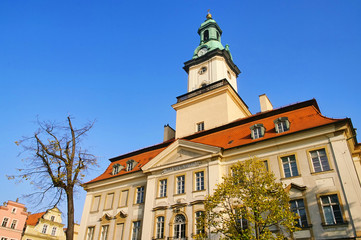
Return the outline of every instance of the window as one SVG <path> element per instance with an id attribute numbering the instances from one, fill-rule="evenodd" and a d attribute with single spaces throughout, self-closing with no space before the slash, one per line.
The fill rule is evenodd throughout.
<path id="1" fill-rule="evenodd" d="M 263 161 L 266 171 L 270 171 L 269 170 L 268 160 L 265 160 Z"/>
<path id="2" fill-rule="evenodd" d="M 56 231 L 57 229 L 58 228 L 54 227 L 52 229 L 51 235 L 54 236 L 56 235 Z"/>
<path id="3" fill-rule="evenodd" d="M 126 167 L 126 171 L 130 171 L 134 169 L 132 168 L 134 168 L 136 164 L 135 165 L 136 162 L 135 161 L 131 159 L 132 160 L 129 160 L 126 162 L 127 166 Z"/>
<path id="4" fill-rule="evenodd" d="M 197 123 L 197 132 L 205 130 L 204 129 L 204 122 L 199 122 L 201 123 Z"/>
<path id="5" fill-rule="evenodd" d="M 204 66 L 200 68 L 199 73 L 200 75 L 204 74 L 207 70 L 207 67 Z"/>
<path id="6" fill-rule="evenodd" d="M 108 193 L 106 197 L 105 205 L 105 209 L 112 209 L 113 203 L 114 193 Z"/>
<path id="7" fill-rule="evenodd" d="M 115 238 L 113 238 L 117 240 L 121 240 L 123 239 L 124 223 L 121 223 L 116 225 L 116 229 Z"/>
<path id="8" fill-rule="evenodd" d="M 204 190 L 204 172 L 202 171 L 200 172 L 196 172 L 195 175 L 195 179 L 196 177 L 195 181 L 196 187 L 195 185 L 196 191 L 199 191 Z"/>
<path id="9" fill-rule="evenodd" d="M 263 125 L 264 124 L 256 124 L 250 127 L 251 131 L 251 138 L 253 139 L 257 139 L 263 137 L 265 133 L 265 129 Z"/>
<path id="10" fill-rule="evenodd" d="M 120 207 L 122 207 L 127 206 L 127 203 L 129 190 L 124 190 L 121 192 L 120 201 Z"/>
<path id="11" fill-rule="evenodd" d="M 101 233 L 100 240 L 107 240 L 108 238 L 108 230 L 109 226 L 107 225 L 103 225 L 101 231 Z"/>
<path id="12" fill-rule="evenodd" d="M 9 218 L 5 217 L 4 218 L 2 223 L 2 227 L 6 227 L 9 220 Z"/>
<path id="13" fill-rule="evenodd" d="M 100 210 L 99 209 L 99 205 L 101 196 L 99 194 L 98 196 L 94 196 L 93 202 L 91 210 L 92 212 Z"/>
<path id="14" fill-rule="evenodd" d="M 6 237 L 2 237 L 1 240 L 7 240 L 7 238 Z"/>
<path id="15" fill-rule="evenodd" d="M 202 217 L 204 216 L 204 212 L 202 211 L 197 211 L 195 214 L 195 218 L 196 230 L 196 234 L 204 233 L 205 232 L 205 228 L 203 224 L 202 223 Z"/>
<path id="16" fill-rule="evenodd" d="M 94 228 L 96 227 L 91 226 L 93 227 L 88 227 L 87 233 L 86 240 L 93 240 L 94 236 Z"/>
<path id="17" fill-rule="evenodd" d="M 45 234 L 46 234 L 48 225 L 44 224 L 43 226 L 42 233 Z"/>
<path id="18" fill-rule="evenodd" d="M 123 167 L 124 166 L 122 166 L 119 164 L 114 164 L 113 167 L 112 171 L 112 175 L 114 175 L 118 174 Z"/>
<path id="19" fill-rule="evenodd" d="M 174 221 L 174 235 L 173 239 L 185 239 L 186 235 L 186 221 L 185 217 L 181 214 L 177 214 Z"/>
<path id="20" fill-rule="evenodd" d="M 281 117 L 274 120 L 275 128 L 275 129 L 277 133 L 281 133 L 289 130 L 290 123 L 289 122 L 288 118 L 286 117 Z"/>
<path id="21" fill-rule="evenodd" d="M 326 171 L 330 170 L 330 167 L 326 152 L 324 148 L 323 149 L 313 150 L 315 151 L 310 151 L 311 161 L 312 159 L 313 171 L 315 172 L 319 172 Z"/>
<path id="22" fill-rule="evenodd" d="M 159 183 L 159 197 L 166 197 L 167 195 L 167 179 L 162 179 L 164 180 L 160 180 Z"/>
<path id="23" fill-rule="evenodd" d="M 18 221 L 14 219 L 12 222 L 11 227 L 10 225 L 11 229 L 15 229 L 17 222 Z"/>
<path id="24" fill-rule="evenodd" d="M 140 221 L 137 221 L 133 222 L 132 238 L 132 240 L 138 240 L 142 239 L 139 237 L 141 237 L 140 232 Z"/>
<path id="25" fill-rule="evenodd" d="M 308 227 L 308 223 L 306 213 L 305 205 L 303 199 L 297 199 L 299 200 L 294 200 L 290 201 L 290 203 L 291 211 L 298 215 L 299 217 L 299 219 L 297 219 L 297 226 L 302 228 L 304 227 Z"/>
<path id="26" fill-rule="evenodd" d="M 16 207 L 12 208 L 12 213 L 15 214 L 16 212 L 16 208 L 14 208 Z"/>
<path id="27" fill-rule="evenodd" d="M 156 238 L 159 239 L 163 239 L 164 237 L 164 217 L 162 216 L 158 217 L 157 218 L 157 225 Z"/>
<path id="28" fill-rule="evenodd" d="M 55 216 L 51 216 L 51 221 L 54 221 L 55 220 Z"/>
<path id="29" fill-rule="evenodd" d="M 136 203 L 139 204 L 144 202 L 144 186 L 140 186 L 142 187 L 138 187 L 136 193 Z"/>
<path id="30" fill-rule="evenodd" d="M 338 194 L 333 194 L 331 195 L 323 196 L 322 195 L 320 199 L 324 217 L 324 222 L 326 225 L 330 225 L 339 224 L 344 222 L 343 219 L 341 209 L 338 198 Z"/>
<path id="31" fill-rule="evenodd" d="M 209 31 L 207 30 L 205 30 L 203 35 L 203 39 L 205 42 L 209 40 Z"/>
<path id="32" fill-rule="evenodd" d="M 235 209 L 235 213 L 236 219 L 235 219 L 237 231 L 238 229 L 242 231 L 247 229 L 248 227 L 248 223 L 247 219 L 243 218 L 242 215 L 243 215 L 242 212 L 244 209 L 243 208 L 239 209 Z"/>
<path id="33" fill-rule="evenodd" d="M 289 177 L 298 176 L 299 174 L 298 172 L 296 159 L 295 155 L 291 155 L 289 156 L 281 157 L 282 164 L 284 172 L 284 177 L 288 178 Z"/>
<path id="34" fill-rule="evenodd" d="M 178 176 L 177 179 L 177 184 L 176 188 L 177 190 L 176 189 L 177 192 L 175 193 L 180 194 L 186 193 L 185 192 L 185 177 L 183 174 L 182 176 Z"/>

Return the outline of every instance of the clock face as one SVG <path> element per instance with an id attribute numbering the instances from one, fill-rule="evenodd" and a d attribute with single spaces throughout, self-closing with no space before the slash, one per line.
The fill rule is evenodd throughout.
<path id="1" fill-rule="evenodd" d="M 203 48 L 198 51 L 198 55 L 199 57 L 202 56 L 208 52 L 207 48 Z"/>

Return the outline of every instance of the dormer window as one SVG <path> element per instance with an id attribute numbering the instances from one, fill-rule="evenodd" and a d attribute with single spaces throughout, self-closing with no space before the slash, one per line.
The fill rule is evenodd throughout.
<path id="1" fill-rule="evenodd" d="M 124 166 L 122 166 L 119 164 L 114 164 L 113 167 L 112 171 L 112 175 L 114 175 L 118 174 L 123 167 Z"/>
<path id="2" fill-rule="evenodd" d="M 256 124 L 250 127 L 251 131 L 251 135 L 252 139 L 257 139 L 263 137 L 265 133 L 265 129 L 263 125 L 264 124 Z"/>
<path id="3" fill-rule="evenodd" d="M 275 120 L 274 119 L 275 129 L 277 133 L 281 133 L 289 130 L 290 125 L 289 121 L 287 117 L 280 117 Z"/>
<path id="4" fill-rule="evenodd" d="M 129 171 L 133 170 L 134 166 L 135 168 L 136 162 L 135 161 L 131 159 L 132 160 L 129 160 L 126 162 L 127 166 L 126 167 L 126 171 Z"/>

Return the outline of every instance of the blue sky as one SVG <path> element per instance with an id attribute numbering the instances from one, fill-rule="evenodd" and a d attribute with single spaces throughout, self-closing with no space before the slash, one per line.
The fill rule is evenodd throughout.
<path id="1" fill-rule="evenodd" d="M 36 119 L 64 121 L 69 114 L 74 117 L 74 123 L 79 127 L 87 121 L 96 120 L 95 126 L 87 137 L 86 146 L 98 159 L 100 167 L 89 173 L 86 180 L 90 180 L 103 172 L 108 164 L 108 159 L 134 150 L 162 142 L 164 123 L 175 127 L 175 112 L 170 105 L 176 103 L 176 96 L 186 93 L 187 75 L 182 68 L 184 62 L 191 59 L 194 50 L 199 44 L 197 29 L 204 20 L 208 8 L 223 31 L 222 44 L 229 44 L 234 61 L 242 72 L 238 79 L 239 94 L 253 113 L 260 112 L 258 95 L 266 93 L 276 108 L 298 102 L 316 98 L 323 114 L 328 117 L 337 118 L 351 117 L 355 128 L 361 128 L 360 98 L 361 34 L 361 2 L 357 0 L 305 0 L 283 1 L 279 0 L 217 1 L 117 1 L 113 0 L 97 1 L 53 1 L 37 0 L 25 1 L 1 0 L 0 5 L 0 84 L 0 148 L 2 167 L 0 171 L 0 183 L 3 191 L 0 201 L 14 200 L 22 195 L 32 191 L 27 183 L 17 185 L 7 180 L 4 174 L 14 174 L 16 168 L 22 166 L 21 157 L 17 156 L 20 150 L 14 143 L 22 137 L 31 135 L 37 128 Z M 85 191 L 79 190 L 76 202 L 76 220 L 80 223 Z M 26 199 L 19 198 L 21 202 L 27 203 Z M 28 209 L 33 212 L 40 209 Z"/>

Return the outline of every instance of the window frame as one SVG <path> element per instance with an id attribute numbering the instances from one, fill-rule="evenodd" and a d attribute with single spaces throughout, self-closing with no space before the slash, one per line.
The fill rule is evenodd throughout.
<path id="1" fill-rule="evenodd" d="M 141 229 L 142 227 L 141 220 L 134 220 L 136 221 L 132 221 L 132 227 L 131 236 L 131 240 L 140 240 L 141 238 Z M 135 237 L 134 234 L 137 231 L 135 230 L 136 228 L 138 229 L 137 234 L 138 235 L 137 238 L 133 238 Z M 138 225 L 135 229 L 135 225 L 137 223 L 139 223 L 139 227 Z"/>
<path id="2" fill-rule="evenodd" d="M 48 226 L 47 224 L 43 224 L 43 227 L 41 232 L 42 234 L 46 234 Z M 45 230 L 44 231 L 44 229 L 45 229 Z"/>
<path id="3" fill-rule="evenodd" d="M 308 225 L 303 226 L 302 221 L 302 217 L 300 215 L 298 210 L 297 213 L 300 218 L 297 219 L 298 223 L 300 223 L 301 221 L 301 225 L 297 226 L 302 229 L 307 228 L 313 227 L 312 226 L 312 224 L 310 222 L 309 214 L 307 206 L 307 201 L 306 199 L 302 197 L 297 197 L 299 198 L 294 198 L 290 199 L 290 208 L 293 213 L 294 211 L 292 210 L 291 203 L 293 201 L 298 201 L 302 200 L 304 205 L 305 216 L 307 224 Z M 297 211 L 299 208 L 297 205 L 297 207 Z"/>
<path id="4" fill-rule="evenodd" d="M 309 149 L 307 151 L 307 155 L 310 168 L 311 174 L 320 174 L 330 172 L 334 170 L 330 159 L 330 155 L 328 149 L 326 145 L 322 146 L 320 146 L 315 148 Z M 311 153 L 311 152 L 316 151 L 322 150 L 322 149 L 324 150 L 327 158 L 327 162 L 330 169 L 329 170 L 315 171 L 315 169 L 312 158 Z M 320 164 L 321 166 L 323 165 L 321 164 Z"/>
<path id="5" fill-rule="evenodd" d="M 180 174 L 175 176 L 175 182 L 174 180 L 175 184 L 175 193 L 173 194 L 177 195 L 181 195 L 186 193 L 185 188 L 186 190 L 186 174 Z M 179 192 L 179 186 L 178 182 L 179 184 L 178 178 L 181 178 L 179 177 L 183 177 L 182 184 L 183 188 L 183 192 Z"/>
<path id="6" fill-rule="evenodd" d="M 319 206 L 320 213 L 322 221 L 322 226 L 327 227 L 327 226 L 331 226 L 347 224 L 346 218 L 343 206 L 340 195 L 338 192 L 330 192 L 326 193 L 318 194 L 316 195 Z M 340 212 L 340 214 L 342 218 L 342 222 L 337 223 L 339 222 L 336 221 L 335 223 L 331 224 L 326 223 L 326 218 L 324 209 L 324 205 L 322 202 L 321 198 L 326 196 L 328 197 L 333 196 L 336 195 Z M 334 220 L 336 220 L 335 217 L 333 207 L 331 207 L 332 209 L 332 216 Z"/>
<path id="7" fill-rule="evenodd" d="M 135 196 L 134 200 L 135 199 L 134 203 L 135 205 L 144 204 L 145 198 L 145 186 L 138 186 L 134 189 L 136 189 L 135 192 Z M 138 200 L 138 189 L 143 189 L 142 194 L 142 198 L 140 202 Z"/>
<path id="8" fill-rule="evenodd" d="M 203 231 L 202 229 L 198 229 L 198 224 L 197 222 L 198 220 L 201 216 L 202 215 L 198 216 L 197 217 L 197 213 L 200 213 L 205 214 L 205 211 L 203 210 L 198 210 L 194 212 L 194 224 L 195 234 L 204 233 L 205 233 L 205 226 L 203 226 Z"/>
<path id="9" fill-rule="evenodd" d="M 113 165 L 112 168 L 112 175 L 116 175 L 119 174 L 119 173 L 124 167 L 121 165 L 117 163 Z"/>
<path id="10" fill-rule="evenodd" d="M 157 198 L 163 198 L 167 197 L 168 185 L 167 187 L 168 183 L 168 179 L 167 178 L 163 178 L 158 180 L 158 191 Z"/>
<path id="11" fill-rule="evenodd" d="M 205 130 L 205 125 L 204 121 L 202 121 L 197 123 L 196 124 L 196 132 L 200 132 Z"/>
<path id="12" fill-rule="evenodd" d="M 93 240 L 94 238 L 95 226 L 89 226 L 87 227 L 86 236 L 86 240 Z M 90 232 L 89 231 L 91 229 L 93 230 Z M 90 233 L 91 233 L 90 237 L 89 234 Z"/>
<path id="13" fill-rule="evenodd" d="M 205 170 L 201 169 L 203 170 L 198 170 L 194 171 L 193 176 L 194 186 L 193 184 L 194 188 L 194 192 L 205 191 L 206 189 L 205 182 L 206 184 L 206 177 Z M 197 179 L 198 181 L 197 174 L 202 172 L 203 174 L 202 180 L 203 182 L 203 187 L 202 189 L 198 189 L 197 186 L 198 184 Z"/>
<path id="14" fill-rule="evenodd" d="M 98 195 L 94 195 L 92 199 L 92 202 L 90 212 L 93 213 L 98 212 L 99 210 L 100 205 L 101 201 L 101 196 L 100 194 Z M 95 203 L 95 199 L 98 197 L 99 197 L 99 201 L 97 205 L 96 210 L 93 210 L 94 207 L 93 207 Z"/>
<path id="15" fill-rule="evenodd" d="M 115 192 L 107 192 L 105 197 L 104 206 L 103 210 L 108 210 L 113 209 L 114 202 Z M 109 208 L 107 208 L 107 204 L 108 198 L 111 194 L 112 196 L 111 203 Z"/>
<path id="16" fill-rule="evenodd" d="M 301 177 L 301 173 L 299 165 L 297 153 L 286 153 L 288 154 L 283 154 L 279 156 L 278 157 L 279 165 L 280 169 L 281 179 L 289 179 L 299 177 Z M 293 175 L 291 168 L 290 167 L 290 172 L 292 175 L 288 177 L 289 176 L 286 176 L 283 163 L 283 158 L 288 157 L 293 155 L 295 157 L 295 161 L 298 175 Z"/>
<path id="17" fill-rule="evenodd" d="M 53 226 L 52 229 L 51 234 L 52 236 L 56 236 L 57 227 L 55 226 Z"/>
<path id="18" fill-rule="evenodd" d="M 3 227 L 7 227 L 8 223 L 10 219 L 11 218 L 5 217 L 7 216 L 4 216 L 1 226 Z M 5 220 L 6 218 L 6 222 Z M 4 223 L 5 221 L 5 225 Z"/>
<path id="19" fill-rule="evenodd" d="M 17 224 L 18 220 L 17 219 L 13 219 L 10 226 L 11 229 L 16 229 Z"/>
<path id="20" fill-rule="evenodd" d="M 128 205 L 129 197 L 130 189 L 126 188 L 128 189 L 124 189 L 120 190 L 119 198 L 118 207 L 118 208 L 127 207 Z M 122 205 L 121 204 L 121 203 L 123 192 L 126 192 L 127 190 L 127 196 L 126 201 L 124 206 Z"/>
<path id="21" fill-rule="evenodd" d="M 163 215 L 156 215 L 155 218 L 155 229 L 154 234 L 155 232 L 155 237 L 153 238 L 158 239 L 165 239 L 165 216 Z M 158 218 L 163 218 L 163 222 L 157 221 L 160 219 Z M 162 223 L 161 228 L 158 227 L 160 227 L 159 223 Z"/>
<path id="22" fill-rule="evenodd" d="M 131 159 L 130 158 L 127 162 L 126 160 L 126 170 L 127 172 L 132 171 L 135 167 L 136 165 L 137 167 L 137 162 L 135 160 Z"/>
<path id="23" fill-rule="evenodd" d="M 101 225 L 99 236 L 99 240 L 108 240 L 109 238 L 109 224 L 103 224 L 105 225 Z M 103 230 L 106 229 L 105 236 L 102 234 L 104 233 Z"/>

